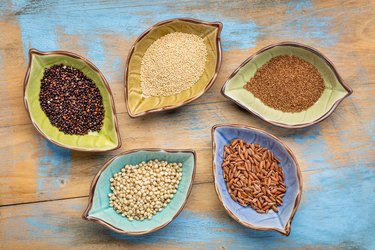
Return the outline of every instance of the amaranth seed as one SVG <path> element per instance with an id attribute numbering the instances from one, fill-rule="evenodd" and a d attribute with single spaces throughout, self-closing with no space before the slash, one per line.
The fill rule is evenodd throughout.
<path id="1" fill-rule="evenodd" d="M 194 34 L 190 34 L 179 32 L 175 32 L 164 36 L 152 43 L 143 56 L 141 64 L 141 83 L 142 91 L 145 96 L 172 96 L 190 88 L 199 80 L 204 71 L 206 62 L 207 50 L 204 39 Z"/>

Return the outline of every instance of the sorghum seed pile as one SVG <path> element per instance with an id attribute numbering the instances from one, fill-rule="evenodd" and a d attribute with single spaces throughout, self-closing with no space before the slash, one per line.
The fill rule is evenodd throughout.
<path id="1" fill-rule="evenodd" d="M 324 81 L 318 70 L 313 65 L 306 61 L 295 56 L 283 55 L 273 58 L 259 69 L 256 73 L 255 76 L 248 81 L 244 88 L 253 93 L 255 97 L 260 99 L 263 103 L 272 108 L 286 112 L 300 112 L 309 108 L 320 98 L 324 90 Z"/>
<path id="2" fill-rule="evenodd" d="M 286 186 L 284 183 L 284 174 L 282 168 L 278 164 L 281 162 L 266 148 L 264 148 L 257 144 L 248 144 L 239 139 L 235 139 L 228 145 L 224 146 L 224 160 L 222 166 L 225 181 L 227 185 L 227 189 L 232 199 L 236 201 L 243 206 L 250 206 L 259 213 L 267 213 L 271 208 L 274 212 L 278 212 L 278 208 L 283 202 L 283 197 L 286 191 Z"/>
<path id="3" fill-rule="evenodd" d="M 177 94 L 192 87 L 200 78 L 204 71 L 206 62 L 207 52 L 206 46 L 203 39 L 197 35 L 178 32 L 174 32 L 164 36 L 152 43 L 143 56 L 141 64 L 141 83 L 142 91 L 145 96 L 169 96 Z"/>
<path id="4" fill-rule="evenodd" d="M 90 132 L 100 131 L 103 124 L 104 114 L 104 108 L 102 98 L 99 90 L 93 81 L 86 76 L 78 69 L 60 64 L 45 69 L 43 77 L 41 81 L 41 88 L 39 96 L 41 107 L 49 119 L 51 124 L 66 134 L 83 135 Z"/>
<path id="5" fill-rule="evenodd" d="M 112 193 L 109 193 L 109 205 L 118 213 L 130 220 L 138 220 L 151 219 L 153 215 L 165 208 L 174 196 L 177 191 L 182 175 L 182 163 L 169 163 L 165 161 L 151 160 L 135 165 L 127 165 L 123 168 L 110 179 Z"/>

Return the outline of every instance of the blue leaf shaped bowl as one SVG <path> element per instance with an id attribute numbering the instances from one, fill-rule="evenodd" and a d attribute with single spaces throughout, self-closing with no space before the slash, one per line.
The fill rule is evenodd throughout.
<path id="1" fill-rule="evenodd" d="M 138 149 L 124 152 L 108 161 L 96 175 L 91 185 L 88 205 L 82 216 L 83 219 L 93 221 L 105 226 L 116 232 L 131 235 L 140 235 L 150 233 L 158 230 L 168 225 L 182 210 L 191 191 L 196 167 L 196 153 L 192 150 L 174 150 L 152 149 Z M 110 179 L 113 175 L 121 170 L 126 164 L 134 165 L 143 161 L 156 160 L 174 162 L 181 162 L 183 166 L 182 178 L 176 193 L 174 197 L 168 205 L 162 211 L 157 213 L 151 220 L 137 221 L 138 220 L 131 221 L 115 212 L 113 208 L 109 206 L 109 199 L 108 194 L 111 192 L 110 187 Z"/>
<path id="2" fill-rule="evenodd" d="M 251 229 L 276 231 L 285 235 L 290 234 L 292 220 L 300 203 L 302 192 L 302 175 L 295 157 L 289 148 L 274 136 L 264 131 L 254 128 L 241 125 L 229 124 L 227 125 L 215 125 L 212 129 L 213 163 L 214 182 L 216 191 L 219 198 L 228 214 L 239 223 Z M 237 138 L 243 140 L 248 143 L 258 144 L 269 149 L 280 161 L 281 166 L 285 175 L 285 182 L 287 189 L 283 200 L 283 204 L 278 208 L 278 214 L 271 210 L 266 214 L 262 214 L 258 213 L 250 207 L 243 207 L 233 200 L 227 190 L 226 184 L 223 175 L 222 165 L 225 145 L 229 144 L 232 140 Z"/>

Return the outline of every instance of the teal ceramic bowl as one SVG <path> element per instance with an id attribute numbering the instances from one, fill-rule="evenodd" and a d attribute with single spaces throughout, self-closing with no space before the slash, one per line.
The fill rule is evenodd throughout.
<path id="1" fill-rule="evenodd" d="M 150 233 L 158 230 L 168 225 L 182 210 L 191 191 L 196 167 L 196 153 L 192 150 L 174 150 L 152 149 L 138 149 L 124 152 L 108 161 L 97 174 L 94 178 L 91 185 L 88 205 L 82 216 L 83 219 L 96 222 L 116 232 L 131 235 L 140 235 Z M 133 165 L 145 161 L 153 160 L 156 159 L 171 162 L 181 162 L 183 166 L 182 178 L 176 193 L 174 197 L 168 205 L 160 212 L 156 213 L 151 220 L 137 221 L 131 221 L 115 212 L 113 208 L 109 206 L 109 199 L 108 194 L 111 192 L 110 187 L 110 179 L 114 174 L 118 172 L 127 164 Z"/>

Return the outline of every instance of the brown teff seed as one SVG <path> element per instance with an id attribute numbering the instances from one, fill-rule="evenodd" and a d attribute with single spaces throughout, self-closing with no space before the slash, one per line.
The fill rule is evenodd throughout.
<path id="1" fill-rule="evenodd" d="M 255 97 L 259 99 L 266 105 L 272 108 L 286 112 L 300 112 L 309 108 L 320 98 L 324 90 L 324 81 L 317 68 L 308 62 L 295 56 L 283 55 L 273 58 L 259 69 L 254 76 L 247 83 L 244 88 L 253 93 Z"/>
<path id="2" fill-rule="evenodd" d="M 83 135 L 92 132 L 100 131 L 103 124 L 104 114 L 104 109 L 102 97 L 98 88 L 92 80 L 86 76 L 79 70 L 75 68 L 59 64 L 45 69 L 43 77 L 41 81 L 41 87 L 39 95 L 40 106 L 45 113 L 52 125 L 56 127 L 61 131 L 66 134 Z"/>
<path id="3" fill-rule="evenodd" d="M 284 174 L 282 169 L 279 165 L 279 160 L 266 148 L 264 148 L 257 144 L 249 144 L 239 139 L 235 139 L 229 144 L 225 146 L 224 159 L 222 166 L 228 191 L 233 200 L 244 206 L 250 206 L 259 213 L 267 213 L 271 209 L 275 212 L 279 212 L 277 207 L 284 203 L 282 199 L 286 191 L 286 186 L 284 183 Z"/>

